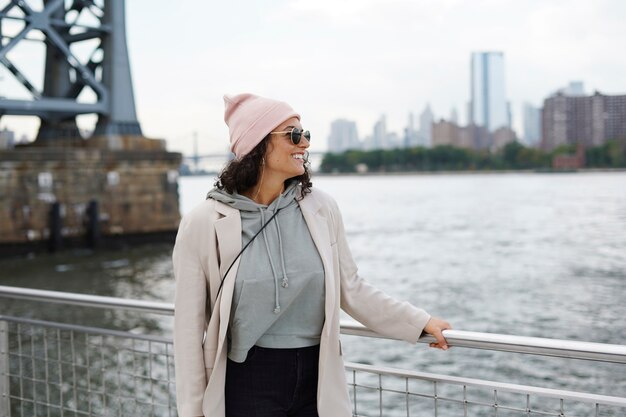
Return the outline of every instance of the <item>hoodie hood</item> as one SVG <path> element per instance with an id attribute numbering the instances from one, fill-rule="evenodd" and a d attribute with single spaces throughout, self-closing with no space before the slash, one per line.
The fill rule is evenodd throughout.
<path id="1" fill-rule="evenodd" d="M 214 188 L 207 194 L 207 199 L 213 199 L 228 205 L 242 212 L 250 212 L 259 213 L 259 209 L 266 209 L 272 212 L 275 212 L 275 210 L 284 208 L 295 203 L 295 199 L 299 190 L 299 187 L 297 181 L 291 181 L 283 193 L 278 196 L 273 202 L 268 205 L 259 204 L 247 197 L 236 192 L 231 194 L 226 191 Z"/>

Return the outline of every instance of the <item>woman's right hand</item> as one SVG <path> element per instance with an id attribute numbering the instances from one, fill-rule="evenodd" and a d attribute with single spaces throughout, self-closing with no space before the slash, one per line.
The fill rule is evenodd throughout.
<path id="1" fill-rule="evenodd" d="M 452 328 L 450 324 L 444 320 L 436 317 L 431 317 L 424 328 L 425 332 L 433 336 L 438 341 L 429 344 L 430 347 L 437 348 L 444 350 L 448 350 L 449 347 L 446 340 L 443 335 L 442 331 L 448 329 Z"/>

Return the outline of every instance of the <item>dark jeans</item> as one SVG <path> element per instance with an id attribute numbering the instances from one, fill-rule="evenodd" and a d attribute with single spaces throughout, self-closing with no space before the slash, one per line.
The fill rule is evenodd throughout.
<path id="1" fill-rule="evenodd" d="M 273 349 L 254 346 L 249 352 L 246 359 L 243 363 L 234 362 L 229 359 L 227 363 L 225 395 L 226 411 L 226 417 L 318 417 L 316 400 L 317 394 L 319 345 L 310 347 L 283 349 Z"/>

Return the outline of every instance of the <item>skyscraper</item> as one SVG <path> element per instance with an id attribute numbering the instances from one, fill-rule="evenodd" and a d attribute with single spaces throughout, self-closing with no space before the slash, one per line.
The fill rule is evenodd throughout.
<path id="1" fill-rule="evenodd" d="M 418 135 L 419 139 L 419 145 L 428 148 L 432 146 L 432 127 L 434 116 L 429 104 L 428 103 L 420 116 L 420 127 Z"/>
<path id="2" fill-rule="evenodd" d="M 572 81 L 565 87 L 561 88 L 557 90 L 556 94 L 560 93 L 565 96 L 572 97 L 576 97 L 585 96 L 584 85 L 583 81 Z"/>
<path id="3" fill-rule="evenodd" d="M 474 52 L 471 57 L 471 91 L 470 118 L 471 124 L 485 127 L 491 132 L 501 127 L 510 127 L 510 116 L 506 96 L 504 62 L 504 54 L 501 52 Z"/>
<path id="4" fill-rule="evenodd" d="M 450 115 L 450 119 L 449 121 L 454 124 L 459 125 L 458 114 L 457 110 L 453 107 L 451 110 Z"/>
<path id="5" fill-rule="evenodd" d="M 373 130 L 372 143 L 373 141 L 373 149 L 381 149 L 386 148 L 387 138 L 386 115 L 382 115 L 379 119 L 375 124 Z"/>
<path id="6" fill-rule="evenodd" d="M 415 119 L 414 115 L 411 111 L 408 116 L 408 120 L 407 125 L 404 132 L 403 145 L 406 148 L 411 147 L 418 146 L 418 133 L 415 126 Z"/>
<path id="7" fill-rule="evenodd" d="M 356 149 L 360 148 L 360 144 L 357 131 L 356 123 L 352 121 L 344 119 L 336 119 L 331 124 L 331 131 L 328 140 L 328 151 L 334 153 L 340 153 L 350 149 Z"/>

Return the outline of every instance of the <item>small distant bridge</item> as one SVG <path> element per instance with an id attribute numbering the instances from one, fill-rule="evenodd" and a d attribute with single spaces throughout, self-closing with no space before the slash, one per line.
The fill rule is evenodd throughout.
<path id="1" fill-rule="evenodd" d="M 183 160 L 190 162 L 196 162 L 214 160 L 212 161 L 219 160 L 227 160 L 231 159 L 234 155 L 230 153 L 208 153 L 210 154 L 194 155 L 183 155 Z M 322 156 L 327 152 L 321 151 L 309 151 L 309 156 Z"/>

